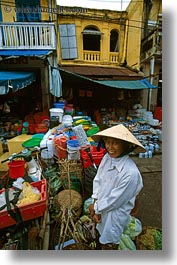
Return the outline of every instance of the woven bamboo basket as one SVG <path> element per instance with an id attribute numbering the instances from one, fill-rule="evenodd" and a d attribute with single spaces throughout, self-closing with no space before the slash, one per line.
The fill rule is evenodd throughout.
<path id="1" fill-rule="evenodd" d="M 79 192 L 76 191 L 71 189 L 66 189 L 68 190 L 64 190 L 58 193 L 58 203 L 61 208 L 67 208 L 65 209 L 71 208 L 75 212 L 78 217 L 80 216 L 82 211 L 83 201 L 82 197 Z"/>

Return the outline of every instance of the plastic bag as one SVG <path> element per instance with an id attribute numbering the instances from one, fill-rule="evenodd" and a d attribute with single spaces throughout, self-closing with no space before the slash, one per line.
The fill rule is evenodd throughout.
<path id="1" fill-rule="evenodd" d="M 83 213 L 86 215 L 89 215 L 89 207 L 92 203 L 93 205 L 94 199 L 92 198 L 88 198 L 88 199 L 84 201 Z"/>
<path id="2" fill-rule="evenodd" d="M 136 250 L 136 246 L 132 240 L 129 235 L 123 234 L 122 235 L 121 240 L 120 240 L 118 248 L 120 250 Z"/>
<path id="3" fill-rule="evenodd" d="M 132 216 L 130 216 L 130 220 L 128 225 L 126 229 L 124 231 L 121 237 L 119 244 L 119 250 L 136 250 L 136 246 L 134 242 L 133 241 L 142 231 L 142 225 L 139 219 L 136 218 Z"/>
<path id="4" fill-rule="evenodd" d="M 78 236 L 85 242 L 90 243 L 96 240 L 98 236 L 98 232 L 97 232 L 95 223 L 92 220 L 92 219 L 85 215 L 83 215 L 78 221 L 76 224 L 76 228 L 78 233 Z"/>
<path id="5" fill-rule="evenodd" d="M 142 231 L 142 225 L 140 220 L 132 216 L 130 216 L 130 221 L 127 227 L 124 231 L 123 233 L 130 236 L 130 238 L 134 240 L 136 236 L 138 236 Z"/>
<path id="6" fill-rule="evenodd" d="M 30 183 L 26 182 L 24 182 L 23 185 L 22 191 L 19 197 L 19 200 L 17 202 L 17 206 L 20 206 L 32 203 L 32 202 L 36 202 L 36 201 L 40 200 L 41 196 L 41 194 L 38 189 L 31 186 Z"/>

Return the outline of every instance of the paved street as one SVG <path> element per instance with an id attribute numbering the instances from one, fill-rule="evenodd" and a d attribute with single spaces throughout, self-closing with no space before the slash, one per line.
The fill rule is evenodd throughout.
<path id="1" fill-rule="evenodd" d="M 132 157 L 135 162 L 137 165 L 142 175 L 143 179 L 144 186 L 143 189 L 140 194 L 139 203 L 139 208 L 137 217 L 140 219 L 143 225 L 153 226 L 157 227 L 162 228 L 162 154 L 156 154 L 158 155 L 154 155 L 152 159 L 147 158 L 143 158 L 141 159 L 137 157 Z"/>

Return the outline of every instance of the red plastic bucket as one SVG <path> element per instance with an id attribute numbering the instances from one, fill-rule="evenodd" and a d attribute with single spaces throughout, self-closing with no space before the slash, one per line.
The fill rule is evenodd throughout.
<path id="1" fill-rule="evenodd" d="M 15 179 L 19 178 L 20 177 L 24 177 L 25 171 L 25 161 L 23 160 L 13 160 L 13 161 L 8 163 L 9 171 L 10 178 Z"/>
<path id="2" fill-rule="evenodd" d="M 160 120 L 158 121 L 162 121 L 162 107 L 156 107 L 154 113 L 154 118 Z"/>
<path id="3" fill-rule="evenodd" d="M 57 153 L 57 156 L 62 159 L 67 158 L 67 138 L 65 137 L 59 137 L 59 138 L 55 140 L 55 145 Z"/>

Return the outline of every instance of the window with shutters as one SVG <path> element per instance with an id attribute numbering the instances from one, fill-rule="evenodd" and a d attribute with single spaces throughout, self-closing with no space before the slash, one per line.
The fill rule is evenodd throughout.
<path id="1" fill-rule="evenodd" d="M 0 8 L 0 22 L 2 22 L 2 14 L 1 5 Z"/>
<path id="2" fill-rule="evenodd" d="M 40 0 L 25 1 L 23 0 L 15 0 L 16 11 L 17 19 L 18 22 L 39 22 L 41 21 L 40 4 Z"/>
<path id="3" fill-rule="evenodd" d="M 112 30 L 110 34 L 110 52 L 118 52 L 119 50 L 119 36 L 117 30 Z"/>
<path id="4" fill-rule="evenodd" d="M 60 38 L 61 54 L 62 59 L 66 60 L 69 59 L 74 59 L 78 58 L 77 46 L 76 35 L 76 31 L 75 24 L 60 24 L 59 27 Z"/>
<path id="5" fill-rule="evenodd" d="M 83 48 L 84 50 L 95 51 L 100 51 L 100 47 L 101 33 L 96 27 L 92 26 L 88 26 L 83 30 L 82 34 L 83 32 Z"/>

